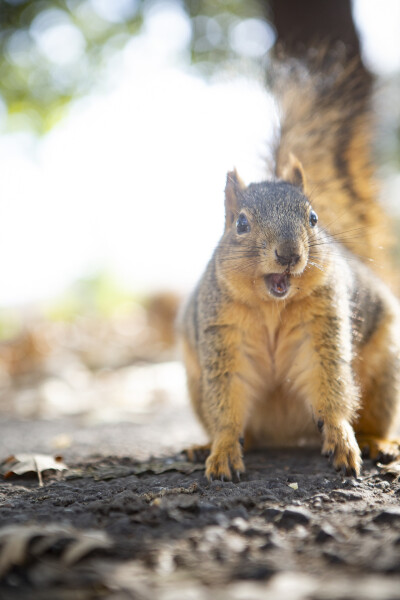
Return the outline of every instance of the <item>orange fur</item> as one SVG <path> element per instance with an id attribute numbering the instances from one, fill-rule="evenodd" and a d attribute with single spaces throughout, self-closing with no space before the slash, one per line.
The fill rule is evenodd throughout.
<path id="1" fill-rule="evenodd" d="M 390 290 L 372 271 L 368 256 L 376 256 L 386 218 L 376 201 L 372 167 L 369 157 L 369 114 L 358 94 L 353 112 L 346 107 L 354 91 L 354 67 L 335 67 L 337 73 L 326 79 L 333 88 L 320 98 L 314 74 L 310 72 L 302 88 L 286 79 L 280 93 L 283 109 L 283 132 L 276 153 L 276 174 L 284 179 L 245 186 L 235 171 L 228 174 L 225 195 L 226 224 L 224 234 L 201 280 L 184 310 L 181 326 L 190 397 L 195 410 L 210 438 L 210 454 L 206 462 L 206 477 L 230 478 L 244 470 L 240 438 L 245 438 L 245 446 L 292 445 L 317 442 L 322 435 L 322 451 L 332 457 L 334 467 L 356 476 L 360 471 L 361 457 L 355 434 L 363 446 L 369 446 L 372 457 L 398 455 L 399 443 L 390 440 L 397 418 L 400 396 L 400 344 L 398 340 L 400 309 Z M 358 236 L 338 234 L 344 228 L 357 229 Z M 348 118 L 355 119 L 347 134 L 345 128 Z M 339 103 L 326 106 L 326 96 Z"/>

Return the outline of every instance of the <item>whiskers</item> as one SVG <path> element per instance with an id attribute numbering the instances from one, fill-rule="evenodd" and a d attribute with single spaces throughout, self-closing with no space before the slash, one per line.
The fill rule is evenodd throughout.
<path id="1" fill-rule="evenodd" d="M 306 269 L 310 267 L 311 266 L 315 267 L 321 271 L 324 272 L 326 271 L 325 267 L 320 265 L 313 261 L 311 261 L 309 260 L 307 264 Z"/>
<path id="2" fill-rule="evenodd" d="M 239 247 L 235 247 L 228 243 L 224 244 L 222 243 L 219 247 L 220 253 L 218 261 L 221 267 L 226 271 L 232 273 L 237 273 L 253 271 L 258 264 L 263 260 L 262 251 L 263 249 L 261 245 L 251 244 Z M 228 250 L 225 254 L 224 250 Z"/>
<path id="3" fill-rule="evenodd" d="M 346 260 L 360 260 L 365 263 L 374 263 L 374 269 L 384 269 L 389 261 L 386 254 L 382 252 L 379 260 L 379 252 L 392 244 L 392 235 L 390 224 L 385 216 L 378 211 L 371 219 L 367 209 L 365 214 L 360 202 L 346 207 L 338 205 L 339 211 L 335 210 L 335 204 L 332 200 L 332 206 L 328 205 L 329 197 L 334 198 L 334 193 L 340 194 L 341 190 L 330 184 L 328 179 L 314 183 L 313 189 L 308 193 L 308 198 L 321 219 L 317 231 L 309 236 L 308 248 L 318 250 L 317 246 L 324 250 L 323 246 L 329 244 L 333 246 L 336 242 L 338 255 L 343 248 L 347 248 Z M 324 216 L 324 226 L 320 225 Z"/>
<path id="4" fill-rule="evenodd" d="M 303 241 L 306 245 L 310 253 L 313 252 L 315 257 L 319 260 L 312 262 L 325 262 L 325 258 L 330 257 L 345 257 L 345 261 L 362 262 L 366 264 L 374 265 L 374 269 L 384 269 L 383 265 L 376 260 L 376 253 L 374 258 L 362 251 L 371 248 L 370 237 L 371 228 L 368 226 L 359 226 L 341 230 L 342 231 L 331 232 L 330 228 L 333 222 L 337 222 L 341 218 L 341 214 L 331 222 L 324 226 L 318 226 L 318 230 L 310 234 L 307 240 L 303 238 Z M 381 250 L 384 248 L 380 247 L 377 249 Z"/>

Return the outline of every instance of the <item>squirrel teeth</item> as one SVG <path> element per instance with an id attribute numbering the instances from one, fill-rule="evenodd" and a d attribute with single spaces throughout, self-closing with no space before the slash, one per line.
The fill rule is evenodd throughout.
<path id="1" fill-rule="evenodd" d="M 276 273 L 270 274 L 265 277 L 266 284 L 270 293 L 275 296 L 280 298 L 284 297 L 288 293 L 290 285 L 290 275 L 285 272 L 283 273 Z"/>

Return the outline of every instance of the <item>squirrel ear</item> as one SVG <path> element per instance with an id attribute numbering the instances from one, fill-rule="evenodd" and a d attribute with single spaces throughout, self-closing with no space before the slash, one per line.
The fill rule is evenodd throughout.
<path id="1" fill-rule="evenodd" d="M 293 153 L 289 153 L 289 162 L 283 167 L 282 172 L 282 179 L 301 189 L 304 193 L 306 188 L 306 176 L 303 167 L 301 163 L 298 159 Z"/>
<path id="2" fill-rule="evenodd" d="M 237 216 L 238 210 L 238 197 L 239 193 L 245 189 L 245 185 L 240 178 L 235 168 L 233 171 L 228 172 L 227 177 L 225 191 L 225 229 L 228 229 L 232 224 L 234 220 Z"/>

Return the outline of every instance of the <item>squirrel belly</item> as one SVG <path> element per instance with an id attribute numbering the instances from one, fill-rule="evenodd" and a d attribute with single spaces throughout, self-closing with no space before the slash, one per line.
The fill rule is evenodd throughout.
<path id="1" fill-rule="evenodd" d="M 331 228 L 332 189 L 336 189 L 339 208 L 347 207 L 351 227 L 370 221 L 382 223 L 384 216 L 377 202 L 360 191 L 359 179 L 371 168 L 364 159 L 352 161 L 353 137 L 363 137 L 367 119 L 359 118 L 358 125 L 344 141 L 343 126 L 340 141 L 347 160 L 346 177 L 336 169 L 331 137 L 325 155 L 320 148 L 317 156 L 307 141 L 301 146 L 306 120 L 299 127 L 283 128 L 280 143 L 276 150 L 278 179 L 245 186 L 235 171 L 228 174 L 225 192 L 225 231 L 199 283 L 185 307 L 180 326 L 191 402 L 210 439 L 210 454 L 206 462 L 207 478 L 229 478 L 244 471 L 241 438 L 245 437 L 245 447 L 278 445 L 285 446 L 322 441 L 322 452 L 331 457 L 335 468 L 342 469 L 349 475 L 358 475 L 361 467 L 361 449 L 367 448 L 373 458 L 392 458 L 399 455 L 399 443 L 390 437 L 396 425 L 400 402 L 400 346 L 398 338 L 400 311 L 398 303 L 391 292 L 353 248 L 351 238 Z M 337 68 L 338 78 L 327 78 L 334 89 L 321 92 L 321 80 L 314 101 L 322 120 L 327 109 L 326 102 L 339 102 L 338 106 L 330 106 L 332 135 L 336 136 L 341 102 L 337 89 L 348 98 L 354 88 L 351 70 Z M 378 242 L 373 230 L 360 226 L 363 247 L 372 252 Z M 323 186 L 317 170 L 330 174 L 332 186 Z M 282 122 L 288 124 L 293 117 L 289 105 Z M 308 171 L 311 175 L 311 185 L 321 184 L 320 194 L 313 195 Z M 302 162 L 293 154 L 303 148 Z M 311 72 L 307 84 L 316 80 Z M 314 132 L 315 119 L 308 123 Z"/>

